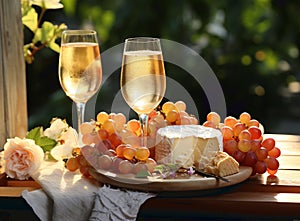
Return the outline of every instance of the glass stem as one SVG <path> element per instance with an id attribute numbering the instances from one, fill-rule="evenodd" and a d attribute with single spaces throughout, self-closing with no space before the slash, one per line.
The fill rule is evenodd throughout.
<path id="1" fill-rule="evenodd" d="M 140 114 L 139 117 L 140 122 L 141 126 L 141 138 L 142 136 L 141 142 L 141 146 L 146 146 L 147 148 L 147 137 L 148 121 L 148 115 L 146 114 Z"/>
<path id="2" fill-rule="evenodd" d="M 84 121 L 85 107 L 85 103 L 78 102 L 76 103 L 77 113 L 77 125 L 78 129 L 77 127 L 78 133 L 78 143 L 79 147 L 83 146 L 82 139 L 82 134 L 80 130 L 80 126 Z"/>

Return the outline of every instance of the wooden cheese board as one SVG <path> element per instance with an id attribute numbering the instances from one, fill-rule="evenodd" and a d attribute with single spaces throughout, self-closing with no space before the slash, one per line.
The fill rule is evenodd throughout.
<path id="1" fill-rule="evenodd" d="M 110 172 L 97 170 L 93 168 L 90 170 L 90 174 L 98 181 L 104 184 L 108 184 L 116 187 L 125 188 L 133 190 L 153 192 L 165 192 L 184 191 L 205 190 L 216 189 L 237 184 L 249 178 L 252 172 L 252 168 L 250 167 L 240 166 L 239 173 L 227 176 L 225 177 L 230 181 L 228 182 L 218 179 L 211 177 L 195 176 L 191 176 L 188 178 L 168 179 L 164 179 L 157 177 L 139 178 L 135 178 L 133 174 L 129 175 L 123 175 Z"/>

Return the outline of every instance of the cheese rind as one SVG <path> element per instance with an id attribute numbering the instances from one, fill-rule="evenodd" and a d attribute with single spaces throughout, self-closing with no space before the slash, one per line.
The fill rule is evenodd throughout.
<path id="1" fill-rule="evenodd" d="M 196 166 L 201 169 L 205 167 L 209 163 L 211 158 L 215 155 L 217 151 L 223 150 L 222 141 L 222 135 L 219 130 L 198 125 L 181 125 L 175 126 L 169 126 L 159 129 L 157 133 L 157 144 L 155 148 L 155 158 L 158 163 L 169 163 L 176 164 L 181 167 L 187 168 L 189 167 Z"/>

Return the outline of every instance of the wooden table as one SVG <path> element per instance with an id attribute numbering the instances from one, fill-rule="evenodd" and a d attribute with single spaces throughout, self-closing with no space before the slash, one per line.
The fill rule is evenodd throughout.
<path id="1" fill-rule="evenodd" d="M 215 190 L 203 191 L 195 191 L 179 193 L 167 193 L 161 194 L 154 198 L 147 200 L 140 209 L 138 220 L 236 220 L 300 220 L 300 136 L 290 135 L 264 135 L 275 138 L 277 145 L 281 150 L 282 154 L 279 159 L 280 167 L 276 177 L 270 177 L 267 173 L 263 175 L 258 175 L 251 177 L 245 181 L 236 185 Z M 20 196 L 22 190 L 40 188 L 34 181 L 28 181 L 29 183 L 10 180 L 0 187 L 0 220 L 6 220 L 1 217 L 1 213 L 6 212 L 2 208 L 3 203 L 8 203 L 19 202 L 18 207 L 13 205 L 6 207 L 12 211 L 28 211 L 32 210 Z M 19 205 L 23 203 L 23 207 Z"/>

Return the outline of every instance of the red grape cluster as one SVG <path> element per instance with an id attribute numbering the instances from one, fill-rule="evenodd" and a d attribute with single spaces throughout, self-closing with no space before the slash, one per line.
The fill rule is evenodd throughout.
<path id="1" fill-rule="evenodd" d="M 78 168 L 84 176 L 89 176 L 88 172 L 90 167 L 98 169 L 107 170 L 118 173 L 125 174 L 132 173 L 137 174 L 141 171 L 152 172 L 157 164 L 152 157 L 153 153 L 149 152 L 154 148 L 149 149 L 140 145 L 141 141 L 141 128 L 139 120 L 133 119 L 126 121 L 126 117 L 121 113 L 107 113 L 102 111 L 97 114 L 96 119 L 89 122 L 84 122 L 80 127 L 82 135 L 82 142 L 85 144 L 75 156 L 67 160 L 66 167 L 71 171 L 76 171 Z M 198 120 L 194 116 L 190 115 L 186 112 L 186 105 L 182 100 L 175 103 L 169 101 L 163 104 L 160 111 L 153 110 L 149 115 L 148 124 L 148 140 L 147 142 L 150 147 L 155 145 L 156 134 L 158 129 L 170 125 L 198 124 Z"/>
<path id="2" fill-rule="evenodd" d="M 130 145 L 124 144 L 120 145 L 114 150 L 109 140 L 104 140 L 99 142 L 95 146 L 86 145 L 81 148 L 79 153 L 75 156 L 67 160 L 66 165 L 67 169 L 71 171 L 76 171 L 78 168 L 82 174 L 87 177 L 89 176 L 89 169 L 93 167 L 93 168 L 102 170 L 109 171 L 121 174 L 137 174 L 142 171 L 148 172 L 152 173 L 156 165 L 156 161 L 149 157 L 150 153 L 148 148 L 144 147 L 135 148 Z"/>
<path id="3" fill-rule="evenodd" d="M 223 123 L 221 123 L 221 119 L 219 115 L 215 112 L 210 112 L 207 116 L 207 121 L 202 124 L 205 126 L 220 129 L 222 133 L 223 137 L 223 145 L 224 151 L 236 159 L 241 165 L 253 167 L 252 175 L 265 173 L 266 171 L 272 175 L 276 174 L 279 167 L 279 162 L 277 158 L 279 157 L 281 153 L 279 148 L 277 147 L 274 138 L 268 138 L 264 139 L 263 136 L 262 127 L 258 121 L 254 119 L 252 119 L 250 113 L 244 112 L 240 115 L 238 119 L 229 115 L 225 118 Z"/>

